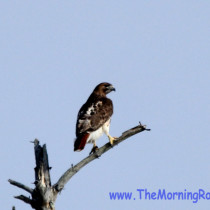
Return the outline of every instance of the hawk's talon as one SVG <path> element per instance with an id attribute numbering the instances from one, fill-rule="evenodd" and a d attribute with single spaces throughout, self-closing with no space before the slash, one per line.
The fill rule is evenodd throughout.
<path id="1" fill-rule="evenodd" d="M 98 150 L 99 150 L 97 146 L 93 146 L 93 148 L 92 148 L 90 153 L 89 154 L 89 155 L 94 154 L 95 154 L 99 157 L 98 153 L 97 155 Z"/>
<path id="2" fill-rule="evenodd" d="M 114 141 L 117 140 L 117 137 L 111 137 L 109 134 L 108 138 L 109 138 L 110 145 L 113 146 Z"/>
<path id="3" fill-rule="evenodd" d="M 99 159 L 99 158 L 101 155 L 100 156 L 97 150 L 94 154 L 95 154 L 98 159 Z"/>

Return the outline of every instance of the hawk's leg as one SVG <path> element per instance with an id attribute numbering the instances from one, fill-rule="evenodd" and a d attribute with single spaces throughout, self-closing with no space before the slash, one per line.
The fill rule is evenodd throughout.
<path id="1" fill-rule="evenodd" d="M 92 148 L 90 153 L 89 154 L 89 155 L 94 154 L 96 154 L 97 157 L 101 156 L 98 154 L 98 150 L 99 150 L 95 143 L 94 142 L 93 148 Z"/>
<path id="2" fill-rule="evenodd" d="M 109 134 L 109 130 L 110 124 L 111 119 L 110 119 L 104 124 L 103 129 L 104 133 L 108 136 L 110 144 L 111 144 L 111 147 L 113 145 L 114 141 L 115 139 L 116 141 L 117 137 L 113 137 Z"/>
<path id="3" fill-rule="evenodd" d="M 108 135 L 109 141 L 111 145 L 112 146 L 114 142 L 117 138 L 118 137 L 113 137 L 108 134 L 107 137 Z"/>

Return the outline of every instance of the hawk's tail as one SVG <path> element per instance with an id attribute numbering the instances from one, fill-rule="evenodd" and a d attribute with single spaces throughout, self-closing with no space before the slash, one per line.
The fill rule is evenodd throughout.
<path id="1" fill-rule="evenodd" d="M 86 144 L 88 138 L 90 134 L 89 133 L 85 133 L 85 134 L 80 135 L 75 139 L 74 146 L 74 151 L 79 151 L 83 150 Z"/>

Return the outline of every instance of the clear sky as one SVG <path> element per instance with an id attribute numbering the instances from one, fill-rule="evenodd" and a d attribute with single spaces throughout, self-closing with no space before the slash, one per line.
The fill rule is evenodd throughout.
<path id="1" fill-rule="evenodd" d="M 14 204 L 17 210 L 26 210 L 31 208 L 26 204 L 12 197 L 26 192 L 11 185 L 6 181 L 10 178 L 33 187 L 35 164 L 33 146 L 30 141 L 38 138 L 42 144 L 46 143 L 50 162 L 52 183 L 55 183 L 65 170 L 88 155 L 92 145 L 86 146 L 85 150 L 79 153 L 73 152 L 73 143 L 75 136 L 75 124 L 78 110 L 98 83 L 106 81 L 112 83 L 117 91 L 108 96 L 114 101 L 114 111 L 110 132 L 114 136 L 120 136 L 123 131 L 137 125 L 139 121 L 151 128 L 152 132 L 143 132 L 127 140 L 88 165 L 72 178 L 58 197 L 56 204 L 57 210 L 80 210 L 89 209 L 93 210 L 140 209 L 149 210 L 198 209 L 205 210 L 209 208 L 210 200 L 198 200 L 197 204 L 189 200 L 140 200 L 136 189 L 146 189 L 151 192 L 156 192 L 160 189 L 164 189 L 168 192 L 196 192 L 200 189 L 210 193 L 209 175 L 210 171 L 210 84 L 210 1 L 183 0 L 169 1 L 163 0 L 139 1 L 93 1 L 47 0 L 43 1 L 16 0 L 0 2 L 1 11 L 0 16 L 0 108 L 1 112 L 0 127 L 1 150 L 0 157 L 1 172 L 0 179 L 0 209 L 11 209 Z M 108 192 L 132 192 L 136 200 L 110 200 Z M 104 136 L 98 142 L 98 147 L 103 145 L 109 140 Z"/>

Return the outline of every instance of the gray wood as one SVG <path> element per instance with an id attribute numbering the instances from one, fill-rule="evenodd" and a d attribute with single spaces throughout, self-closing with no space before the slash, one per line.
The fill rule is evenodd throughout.
<path id="1" fill-rule="evenodd" d="M 139 124 L 139 125 L 124 132 L 123 132 L 121 136 L 115 140 L 113 145 L 110 145 L 110 143 L 106 143 L 105 145 L 98 149 L 96 153 L 92 154 L 85 158 L 77 164 L 75 166 L 71 165 L 71 167 L 65 172 L 63 174 L 56 183 L 52 187 L 50 176 L 50 170 L 46 145 L 40 146 L 39 142 L 36 138 L 33 142 L 34 143 L 35 161 L 36 159 L 35 175 L 35 187 L 33 190 L 25 185 L 10 179 L 8 180 L 10 184 L 25 190 L 25 191 L 29 192 L 32 197 L 27 197 L 23 195 L 15 196 L 15 198 L 21 200 L 26 203 L 31 205 L 32 208 L 38 210 L 55 210 L 55 203 L 58 193 L 61 192 L 64 187 L 67 183 L 79 170 L 92 161 L 98 158 L 103 154 L 125 140 L 130 137 L 145 130 L 149 131 L 146 126 Z"/>

